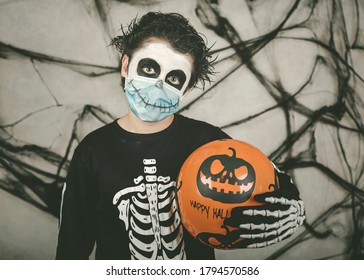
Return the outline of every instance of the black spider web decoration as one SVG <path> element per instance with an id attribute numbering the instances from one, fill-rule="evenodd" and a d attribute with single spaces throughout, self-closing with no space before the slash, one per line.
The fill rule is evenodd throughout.
<path id="1" fill-rule="evenodd" d="M 228 19 L 220 15 L 217 6 L 219 1 L 199 1 L 196 11 L 204 25 L 229 42 L 234 52 L 234 56 L 239 62 L 233 71 L 244 65 L 260 82 L 276 102 L 275 106 L 266 109 L 258 113 L 222 126 L 223 129 L 243 125 L 274 109 L 279 108 L 283 111 L 286 117 L 287 140 L 283 141 L 268 157 L 285 171 L 291 171 L 311 167 L 317 169 L 333 181 L 335 186 L 343 189 L 348 193 L 344 200 L 340 201 L 312 222 L 305 222 L 306 230 L 287 245 L 267 258 L 274 259 L 278 258 L 296 245 L 310 238 L 326 238 L 332 233 L 329 229 L 324 232 L 320 232 L 314 229 L 338 211 L 350 208 L 352 213 L 353 230 L 347 252 L 342 253 L 346 258 L 359 259 L 364 258 L 363 239 L 363 207 L 364 197 L 363 182 L 364 160 L 359 161 L 356 168 L 359 172 L 352 172 L 352 168 L 346 159 L 346 153 L 339 132 L 343 130 L 353 133 L 362 144 L 364 130 L 362 117 L 364 106 L 357 85 L 363 83 L 364 79 L 353 67 L 351 52 L 355 50 L 363 50 L 362 37 L 363 33 L 359 23 L 363 9 L 363 3 L 355 1 L 357 22 L 355 40 L 351 45 L 348 40 L 343 9 L 341 1 L 295 1 L 285 17 L 276 28 L 264 35 L 249 41 L 242 41 L 234 27 L 230 24 Z M 315 65 L 309 78 L 297 92 L 287 92 L 279 81 L 272 82 L 259 71 L 252 60 L 254 55 L 274 40 L 297 40 L 308 41 L 318 46 L 322 51 L 316 58 Z M 337 128 L 337 139 L 343 159 L 350 174 L 349 178 L 342 178 L 333 170 L 318 161 L 316 157 L 317 147 L 315 139 L 315 127 L 318 122 Z M 311 84 L 319 65 L 326 67 L 337 80 L 337 98 L 334 104 L 322 107 L 314 111 L 300 103 L 296 98 L 301 93 Z M 294 37 L 288 37 L 284 35 L 285 31 L 297 29 L 304 27 L 310 29 L 315 35 L 313 39 Z M 306 134 L 310 135 L 311 140 L 308 149 L 295 157 L 292 153 L 292 147 Z M 301 127 L 293 132 L 289 117 L 290 111 L 304 115 L 308 119 Z M 299 23 L 288 25 L 287 23 L 293 15 L 305 9 L 310 9 L 309 17 Z M 206 95 L 207 90 L 181 110 L 187 110 Z M 320 12 L 329 10 L 329 18 L 320 18 Z M 232 74 L 228 73 L 213 85 L 221 83 Z M 343 123 L 344 118 L 349 119 L 351 126 Z M 223 52 L 228 48 L 215 51 Z M 338 256 L 326 256 L 332 258 Z"/>
<path id="2" fill-rule="evenodd" d="M 355 12 L 355 39 L 349 41 L 345 15 L 343 8 L 344 3 L 338 0 L 328 1 L 293 1 L 286 14 L 277 25 L 268 32 L 251 40 L 242 40 L 230 20 L 219 11 L 219 0 L 197 0 L 196 14 L 204 26 L 229 43 L 228 47 L 214 50 L 214 54 L 219 54 L 215 64 L 228 60 L 232 66 L 230 71 L 222 74 L 220 79 L 196 98 L 181 108 L 180 112 L 185 114 L 213 90 L 224 84 L 229 76 L 242 67 L 246 67 L 256 78 L 276 104 L 257 113 L 222 125 L 222 129 L 227 130 L 234 127 L 243 130 L 246 124 L 273 110 L 281 110 L 285 117 L 286 139 L 269 154 L 270 159 L 276 163 L 278 167 L 294 176 L 296 171 L 306 168 L 313 168 L 329 179 L 333 188 L 341 188 L 347 195 L 312 221 L 306 221 L 304 231 L 294 237 L 291 241 L 268 257 L 270 259 L 277 259 L 300 244 L 311 238 L 325 239 L 333 234 L 332 229 L 322 226 L 331 217 L 341 211 L 350 211 L 350 218 L 353 226 L 346 250 L 337 256 L 327 256 L 326 259 L 338 257 L 356 259 L 364 259 L 363 238 L 364 191 L 363 186 L 364 161 L 362 157 L 353 168 L 348 159 L 348 151 L 342 133 L 350 133 L 362 146 L 364 133 L 363 116 L 364 111 L 363 94 L 364 78 L 353 65 L 353 52 L 362 52 L 364 48 L 363 18 L 364 4 L 361 0 L 351 1 Z M 38 69 L 39 65 L 45 64 L 61 66 L 91 79 L 95 79 L 119 72 L 119 68 L 84 63 L 50 56 L 0 42 L 0 60 L 15 60 L 31 62 L 35 72 L 53 100 L 53 104 L 26 115 L 13 123 L 5 123 L 0 119 L 0 188 L 57 217 L 58 217 L 62 186 L 64 182 L 72 151 L 83 135 L 83 127 L 90 122 L 96 127 L 109 122 L 116 118 L 101 106 L 85 105 L 79 111 L 78 116 L 70 126 L 70 137 L 64 151 L 59 152 L 29 143 L 23 143 L 14 137 L 13 129 L 26 119 L 41 112 L 64 106 L 57 98 Z M 273 42 L 286 40 L 314 44 L 320 51 L 317 56 L 311 73 L 303 85 L 296 92 L 289 92 L 279 80 L 272 81 L 261 72 L 254 61 L 254 56 Z M 337 82 L 335 86 L 335 103 L 313 110 L 299 101 L 298 97 L 310 88 L 316 77 L 319 67 L 324 67 Z M 316 129 L 318 124 L 336 128 L 337 150 L 349 175 L 345 177 L 339 175 L 337 171 L 320 162 L 317 155 L 321 147 L 317 144 Z M 111 36 L 110 26 L 109 5 L 112 1 L 103 1 L 96 0 L 95 5 L 99 19 L 107 34 Z M 314 34 L 313 38 L 287 36 L 287 31 L 293 31 L 300 28 L 306 28 Z M 293 151 L 296 143 L 308 135 L 310 140 L 307 149 L 296 155 Z M 293 129 L 290 117 L 292 113 L 304 116 L 307 120 L 297 129 Z M 291 20 L 302 11 L 309 11 L 307 17 L 299 21 Z M 265 1 L 245 1 L 250 9 Z M 131 5 L 135 3 L 141 6 L 146 1 L 129 1 Z M 234 54 L 224 57 L 224 53 L 232 50 Z M 298 185 L 299 188 L 311 187 Z M 359 155 L 363 152 L 358 149 Z"/>

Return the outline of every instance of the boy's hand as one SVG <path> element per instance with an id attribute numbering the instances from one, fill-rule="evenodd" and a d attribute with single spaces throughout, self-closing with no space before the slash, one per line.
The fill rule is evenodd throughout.
<path id="1" fill-rule="evenodd" d="M 279 242 L 291 236 L 303 222 L 305 219 L 305 211 L 303 202 L 299 197 L 299 193 L 296 187 L 292 182 L 289 176 L 283 173 L 277 172 L 280 188 L 274 191 L 256 195 L 254 199 L 259 202 L 264 203 L 264 205 L 258 206 L 248 206 L 238 207 L 233 209 L 230 218 L 225 219 L 224 225 L 238 228 L 238 233 L 243 240 L 235 244 L 240 248 L 256 248 L 268 246 Z"/>

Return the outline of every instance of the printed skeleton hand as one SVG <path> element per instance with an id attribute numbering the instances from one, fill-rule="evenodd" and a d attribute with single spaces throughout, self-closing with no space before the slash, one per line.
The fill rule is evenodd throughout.
<path id="1" fill-rule="evenodd" d="M 299 193 L 296 187 L 292 182 L 289 176 L 281 172 L 277 172 L 280 188 L 276 191 L 256 195 L 254 199 L 265 204 L 261 206 L 247 206 L 234 208 L 231 213 L 231 217 L 226 219 L 224 223 L 227 226 L 237 227 L 239 235 L 243 239 L 233 246 L 236 248 L 256 248 L 265 247 L 279 242 L 289 237 L 302 225 L 305 218 L 305 211 L 303 202 L 299 197 Z"/>

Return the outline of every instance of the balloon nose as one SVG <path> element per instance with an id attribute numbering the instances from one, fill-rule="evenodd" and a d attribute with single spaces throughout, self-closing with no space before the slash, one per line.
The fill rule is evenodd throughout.
<path id="1" fill-rule="evenodd" d="M 157 85 L 155 86 L 161 89 L 163 86 L 163 81 L 162 80 L 158 80 L 155 85 Z"/>

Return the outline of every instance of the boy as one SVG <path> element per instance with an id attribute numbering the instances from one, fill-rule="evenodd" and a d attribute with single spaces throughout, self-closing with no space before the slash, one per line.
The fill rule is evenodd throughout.
<path id="1" fill-rule="evenodd" d="M 213 73 L 209 51 L 203 39 L 183 16 L 176 14 L 167 14 L 150 12 L 129 25 L 127 31 L 121 36 L 114 38 L 112 42 L 122 54 L 121 77 L 129 107 L 127 114 L 111 123 L 89 134 L 76 149 L 68 172 L 63 199 L 57 254 L 56 259 L 88 259 L 96 241 L 96 259 L 214 259 L 214 249 L 198 242 L 183 228 L 176 203 L 176 181 L 180 168 L 187 157 L 200 146 L 213 140 L 230 138 L 226 133 L 212 125 L 177 114 L 178 107 L 184 95 L 199 83 L 210 82 L 210 78 Z M 255 229 L 253 224 L 249 221 L 245 225 L 252 236 L 246 236 L 246 240 L 254 240 L 258 237 L 260 242 L 250 241 L 243 246 L 265 246 L 279 241 L 281 233 L 277 233 L 267 241 L 263 231 Z M 288 237 L 301 221 L 297 216 L 293 219 L 289 219 L 290 223 L 282 238 Z M 300 209 L 289 206 L 283 210 L 296 212 Z M 241 220 L 231 219 L 232 224 L 239 226 Z"/>

